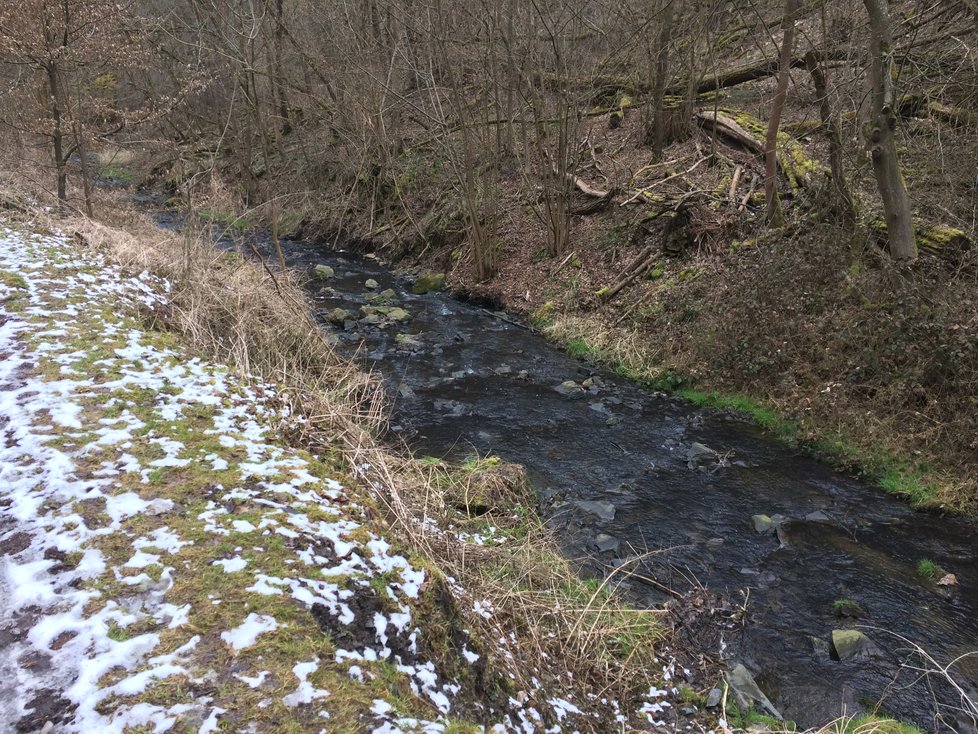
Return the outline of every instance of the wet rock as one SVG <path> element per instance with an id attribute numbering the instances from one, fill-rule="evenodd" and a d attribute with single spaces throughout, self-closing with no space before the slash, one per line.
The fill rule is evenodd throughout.
<path id="1" fill-rule="evenodd" d="M 360 310 L 363 317 L 360 321 L 365 321 L 369 323 L 378 323 L 384 320 L 399 322 L 409 320 L 412 316 L 403 308 L 387 306 L 362 306 Z"/>
<path id="2" fill-rule="evenodd" d="M 712 538 L 706 541 L 705 546 L 712 550 L 716 550 L 722 547 L 725 541 L 723 538 L 718 537 L 716 538 Z"/>
<path id="3" fill-rule="evenodd" d="M 723 692 L 718 687 L 710 690 L 706 697 L 705 704 L 706 708 L 716 708 L 721 705 L 723 697 Z"/>
<path id="4" fill-rule="evenodd" d="M 581 510 L 594 515 L 606 522 L 613 521 L 616 513 L 616 509 L 614 505 L 608 502 L 598 501 L 587 501 L 582 500 L 574 502 Z"/>
<path id="5" fill-rule="evenodd" d="M 857 619 L 865 616 L 865 612 L 859 604 L 853 600 L 849 599 L 841 599 L 833 603 L 833 611 L 837 617 L 843 618 L 847 617 Z"/>
<path id="6" fill-rule="evenodd" d="M 355 319 L 352 313 L 345 309 L 337 307 L 332 310 L 325 315 L 326 320 L 334 324 L 345 324 L 346 321 Z"/>
<path id="7" fill-rule="evenodd" d="M 824 522 L 832 520 L 826 513 L 820 510 L 818 510 L 807 514 L 804 518 L 805 520 L 811 522 Z"/>
<path id="8" fill-rule="evenodd" d="M 434 400 L 434 409 L 448 412 L 451 416 L 459 417 L 465 415 L 469 412 L 467 407 L 463 404 L 454 400 Z"/>
<path id="9" fill-rule="evenodd" d="M 713 462 L 717 460 L 717 455 L 715 451 L 704 444 L 697 442 L 693 442 L 690 447 L 687 453 L 687 464 L 690 469 L 696 469 Z"/>
<path id="10" fill-rule="evenodd" d="M 836 655 L 840 661 L 867 658 L 871 651 L 871 642 L 867 636 L 858 630 L 832 630 L 832 645 Z"/>
<path id="11" fill-rule="evenodd" d="M 822 661 L 830 659 L 831 655 L 831 647 L 828 641 L 814 636 L 809 638 L 812 643 L 815 659 Z"/>
<path id="12" fill-rule="evenodd" d="M 769 516 L 764 514 L 756 514 L 751 517 L 755 532 L 762 534 L 769 534 L 774 532 L 775 526 L 773 519 Z"/>
<path id="13" fill-rule="evenodd" d="M 742 664 L 738 664 L 726 674 L 726 679 L 738 706 L 742 711 L 746 711 L 753 706 L 762 709 L 768 714 L 779 720 L 784 718 L 759 688 L 750 672 Z"/>
<path id="14" fill-rule="evenodd" d="M 323 280 L 328 280 L 334 277 L 335 273 L 333 267 L 323 264 L 314 266 L 313 273 L 316 278 Z"/>
<path id="15" fill-rule="evenodd" d="M 784 515 L 778 514 L 770 516 L 763 514 L 757 514 L 752 516 L 752 521 L 755 531 L 760 534 L 778 533 L 778 539 L 783 541 L 781 534 L 781 528 L 787 519 Z"/>
<path id="16" fill-rule="evenodd" d="M 440 290 L 444 287 L 445 275 L 440 273 L 428 273 L 420 276 L 416 279 L 412 287 L 412 294 L 422 295 L 432 291 L 436 291 Z"/>
<path id="17" fill-rule="evenodd" d="M 567 397 L 575 399 L 583 398 L 585 394 L 584 388 L 573 380 L 567 380 L 555 388 L 557 392 Z"/>
<path id="18" fill-rule="evenodd" d="M 400 383 L 398 387 L 398 392 L 401 397 L 407 399 L 413 398 L 415 394 L 413 390 L 410 386 L 405 383 Z"/>
<path id="19" fill-rule="evenodd" d="M 620 541 L 613 536 L 603 533 L 599 533 L 594 539 L 594 545 L 598 550 L 603 552 L 610 551 L 614 551 L 618 549 L 620 545 Z"/>
<path id="20" fill-rule="evenodd" d="M 513 368 L 507 364 L 500 365 L 494 370 L 497 375 L 503 376 L 511 374 L 513 372 Z"/>
<path id="21" fill-rule="evenodd" d="M 611 416 L 605 421 L 605 425 L 611 427 L 615 426 L 621 423 L 621 419 L 616 416 Z"/>
<path id="22" fill-rule="evenodd" d="M 597 402 L 589 404 L 589 409 L 596 412 L 606 414 L 609 412 L 606 406 L 601 402 Z"/>
<path id="23" fill-rule="evenodd" d="M 395 342 L 399 347 L 406 348 L 413 348 L 421 345 L 420 341 L 417 335 L 402 333 L 395 334 Z"/>
<path id="24" fill-rule="evenodd" d="M 392 289 L 385 289 L 379 293 L 371 295 L 367 299 L 369 303 L 377 305 L 383 305 L 392 303 L 397 301 L 398 299 L 397 293 Z"/>
<path id="25" fill-rule="evenodd" d="M 369 290 L 378 290 L 380 287 L 379 283 L 375 279 L 371 279 L 365 280 L 364 287 Z"/>

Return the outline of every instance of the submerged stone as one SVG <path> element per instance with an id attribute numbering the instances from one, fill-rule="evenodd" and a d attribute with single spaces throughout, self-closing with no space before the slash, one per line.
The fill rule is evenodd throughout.
<path id="1" fill-rule="evenodd" d="M 778 720 L 782 721 L 783 717 L 757 685 L 753 677 L 743 664 L 738 664 L 726 674 L 726 678 L 738 706 L 742 711 L 746 711 L 756 704 L 757 708 L 762 709 Z"/>
<path id="2" fill-rule="evenodd" d="M 444 287 L 445 275 L 441 273 L 427 273 L 418 277 L 415 281 L 412 287 L 412 294 L 422 295 L 432 291 L 436 291 L 440 290 Z"/>
<path id="3" fill-rule="evenodd" d="M 751 517 L 755 531 L 760 534 L 768 534 L 773 532 L 775 528 L 775 524 L 773 520 L 770 516 L 763 514 L 756 514 Z"/>
<path id="4" fill-rule="evenodd" d="M 566 380 L 555 388 L 557 392 L 568 397 L 575 398 L 583 398 L 585 393 L 584 388 L 573 380 Z"/>
<path id="5" fill-rule="evenodd" d="M 330 265 L 320 264 L 315 266 L 313 271 L 315 276 L 320 279 L 327 280 L 333 278 L 335 274 L 334 270 Z"/>
<path id="6" fill-rule="evenodd" d="M 414 335 L 405 333 L 398 333 L 395 337 L 395 343 L 401 347 L 415 347 L 420 346 L 420 342 L 418 335 Z"/>
<path id="7" fill-rule="evenodd" d="M 325 317 L 328 322 L 335 324 L 343 324 L 347 321 L 353 319 L 353 314 L 345 309 L 337 307 L 327 313 Z"/>
<path id="8" fill-rule="evenodd" d="M 387 304 L 392 303 L 398 300 L 397 293 L 392 289 L 386 289 L 383 291 L 368 297 L 368 301 L 372 304 Z"/>
<path id="9" fill-rule="evenodd" d="M 369 290 L 376 290 L 380 288 L 380 284 L 376 280 L 371 278 L 365 281 L 364 286 L 366 288 Z"/>
<path id="10" fill-rule="evenodd" d="M 829 642 L 819 637 L 811 637 L 810 640 L 812 644 L 815 658 L 818 660 L 828 660 L 831 656 L 831 648 Z"/>
<path id="11" fill-rule="evenodd" d="M 595 547 L 600 551 L 616 551 L 620 545 L 620 541 L 613 536 L 604 533 L 600 533 L 595 537 L 594 542 Z"/>
<path id="12" fill-rule="evenodd" d="M 378 323 L 384 320 L 394 321 L 396 322 L 405 321 L 411 318 L 410 314 L 404 309 L 399 307 L 383 306 L 362 306 L 360 312 L 364 318 L 360 320 L 370 323 Z"/>
<path id="13" fill-rule="evenodd" d="M 608 502 L 598 501 L 586 501 L 582 500 L 575 503 L 580 509 L 596 516 L 607 523 L 613 521 L 616 513 L 616 509 L 614 505 Z"/>

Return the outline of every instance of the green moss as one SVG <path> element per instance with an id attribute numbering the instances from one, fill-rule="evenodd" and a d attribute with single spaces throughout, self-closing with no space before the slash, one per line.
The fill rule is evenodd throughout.
<path id="1" fill-rule="evenodd" d="M 913 725 L 871 714 L 863 714 L 847 722 L 844 729 L 844 734 L 857 734 L 863 731 L 870 731 L 874 734 L 924 734 L 923 730 Z"/>
<path id="2" fill-rule="evenodd" d="M 778 132 L 777 145 L 777 155 L 778 163 L 782 171 L 787 178 L 793 191 L 798 190 L 815 174 L 826 170 L 821 164 L 808 156 L 803 146 L 784 129 Z M 732 118 L 742 127 L 760 140 L 764 140 L 767 134 L 767 124 L 756 118 L 742 111 L 724 109 L 719 111 Z"/>
<path id="3" fill-rule="evenodd" d="M 540 328 L 546 325 L 552 317 L 555 306 L 554 301 L 548 301 L 534 311 L 530 318 L 532 324 L 537 327 Z"/>
<path id="4" fill-rule="evenodd" d="M 833 612 L 838 616 L 859 617 L 864 614 L 862 607 L 854 600 L 847 598 L 844 598 L 833 601 Z"/>
<path id="5" fill-rule="evenodd" d="M 412 293 L 420 295 L 433 291 L 439 291 L 444 287 L 446 274 L 440 273 L 427 273 L 418 277 L 415 281 L 412 287 Z"/>
<path id="6" fill-rule="evenodd" d="M 681 686 L 679 690 L 679 700 L 684 703 L 696 705 L 702 705 L 704 702 L 704 697 L 693 689 L 687 686 Z"/>
<path id="7" fill-rule="evenodd" d="M 791 721 L 782 721 L 771 716 L 760 713 L 753 708 L 749 708 L 746 712 L 740 711 L 736 705 L 732 705 L 727 709 L 728 719 L 734 730 L 747 730 L 754 726 L 762 726 L 771 731 L 783 732 L 796 730 L 796 724 Z"/>

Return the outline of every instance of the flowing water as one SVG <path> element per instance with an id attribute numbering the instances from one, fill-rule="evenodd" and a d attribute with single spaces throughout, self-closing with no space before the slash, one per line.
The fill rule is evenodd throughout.
<path id="1" fill-rule="evenodd" d="M 322 245 L 283 240 L 288 266 L 306 272 L 319 263 L 334 268 L 334 278 L 308 281 L 309 302 L 342 351 L 383 376 L 395 401 L 393 430 L 417 453 L 456 460 L 489 453 L 525 466 L 539 494 L 544 517 L 585 573 L 605 574 L 622 565 L 634 572 L 624 584 L 637 604 L 659 605 L 670 596 L 663 588 L 681 591 L 703 587 L 746 609 L 746 622 L 711 638 L 708 655 L 746 664 L 780 712 L 804 726 L 814 726 L 881 701 L 883 711 L 932 731 L 975 731 L 973 719 L 955 713 L 961 695 L 934 675 L 923 680 L 907 666 L 935 668 L 978 648 L 978 571 L 974 526 L 963 519 L 915 510 L 780 443 L 748 420 L 654 392 L 562 353 L 537 334 L 497 314 L 444 293 L 411 294 L 410 285 L 372 259 L 331 251 Z M 342 307 L 355 314 L 375 292 L 364 287 L 368 278 L 393 291 L 410 318 L 402 323 L 333 325 L 325 316 Z M 868 654 L 840 662 L 827 646 L 834 629 L 859 627 L 873 642 Z M 978 654 L 963 659 L 949 670 L 972 701 L 978 700 Z M 959 586 L 940 586 L 919 576 L 916 565 L 924 557 L 957 574 Z M 777 532 L 757 533 L 751 517 L 760 514 L 785 517 Z M 844 599 L 856 601 L 865 614 L 859 619 L 838 617 L 832 603 Z M 587 384 L 587 389 L 559 389 L 568 379 Z M 912 642 L 935 658 L 928 662 L 913 653 Z M 257 247 L 270 257 L 270 243 L 258 237 Z"/>

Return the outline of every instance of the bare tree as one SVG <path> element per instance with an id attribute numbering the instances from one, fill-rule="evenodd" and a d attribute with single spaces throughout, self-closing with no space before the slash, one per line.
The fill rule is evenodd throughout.
<path id="1" fill-rule="evenodd" d="M 779 58 L 779 69 L 776 93 L 772 104 L 764 147 L 765 159 L 765 185 L 766 219 L 768 225 L 772 227 L 780 227 L 784 225 L 784 217 L 777 185 L 777 145 L 781 119 L 787 95 L 788 86 L 790 81 L 790 70 L 794 44 L 795 18 L 800 0 L 785 0 L 782 23 L 783 34 Z"/>
<path id="2" fill-rule="evenodd" d="M 8 124 L 19 125 L 26 131 L 46 141 L 55 171 L 56 194 L 63 207 L 67 204 L 68 163 L 74 154 L 83 150 L 90 122 L 119 131 L 127 121 L 121 110 L 112 108 L 111 102 L 92 94 L 72 98 L 72 91 L 82 86 L 79 76 L 86 72 L 85 84 L 90 83 L 97 74 L 105 74 L 108 82 L 114 82 L 114 76 L 134 62 L 137 46 L 131 43 L 118 24 L 132 5 L 103 0 L 27 0 L 14 6 L 11 2 L 0 5 L 0 63 L 35 73 L 40 82 L 41 94 L 25 94 L 20 98 L 26 108 L 18 110 L 7 108 Z M 17 86 L 31 86 L 35 78 L 31 73 L 19 75 Z M 91 212 L 90 195 L 85 198 Z M 17 115 L 19 123 L 9 118 Z"/>
<path id="3" fill-rule="evenodd" d="M 891 256 L 897 260 L 911 260 L 917 257 L 917 249 L 913 229 L 911 207 L 896 148 L 895 135 L 897 116 L 894 74 L 894 50 L 888 0 L 863 0 L 870 19 L 873 92 L 872 97 L 872 118 L 867 128 L 867 143 L 871 154 L 875 176 L 883 205 Z"/>

